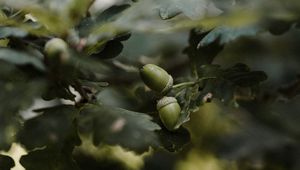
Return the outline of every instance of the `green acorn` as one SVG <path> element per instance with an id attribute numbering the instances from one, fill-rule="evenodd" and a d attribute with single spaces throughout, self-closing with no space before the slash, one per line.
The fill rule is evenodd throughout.
<path id="1" fill-rule="evenodd" d="M 60 62 L 64 63 L 65 62 L 69 60 L 70 56 L 68 49 L 68 47 L 67 43 L 63 40 L 59 38 L 54 38 L 50 40 L 45 44 L 44 49 L 45 52 L 49 59 L 50 58 L 56 58 L 60 60 Z"/>
<path id="2" fill-rule="evenodd" d="M 145 84 L 151 89 L 158 92 L 163 94 L 168 92 L 172 87 L 173 83 L 173 79 L 171 75 L 168 74 L 165 70 L 161 68 L 156 65 L 152 64 L 148 64 L 144 66 L 143 66 L 140 71 L 140 75 Z"/>
<path id="3" fill-rule="evenodd" d="M 175 127 L 177 123 L 180 116 L 181 110 L 181 108 L 176 99 L 177 98 L 171 97 L 164 97 L 158 101 L 157 105 L 157 109 L 159 113 L 159 116 L 161 120 L 164 125 L 168 130 L 172 131 L 176 129 Z"/>

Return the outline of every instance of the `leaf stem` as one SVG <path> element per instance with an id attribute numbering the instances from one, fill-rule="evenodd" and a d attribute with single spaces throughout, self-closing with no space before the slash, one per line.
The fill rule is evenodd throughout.
<path id="1" fill-rule="evenodd" d="M 185 86 L 193 85 L 196 83 L 194 82 L 185 82 L 181 83 L 178 84 L 174 85 L 173 84 L 173 88 L 177 88 Z"/>
<path id="2" fill-rule="evenodd" d="M 202 81 L 210 79 L 215 79 L 218 77 L 204 77 L 202 78 L 201 78 L 196 81 L 185 82 L 174 85 L 173 84 L 173 88 L 178 88 L 186 86 L 191 86 L 201 82 Z"/>

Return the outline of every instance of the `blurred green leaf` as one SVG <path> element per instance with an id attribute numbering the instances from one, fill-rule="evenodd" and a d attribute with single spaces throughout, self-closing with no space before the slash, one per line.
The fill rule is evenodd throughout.
<path id="1" fill-rule="evenodd" d="M 182 112 L 181 118 L 179 118 L 177 125 L 177 129 L 173 131 L 169 131 L 163 124 L 160 119 L 159 114 L 156 112 L 155 112 L 152 114 L 154 118 L 154 122 L 156 122 L 161 128 L 160 130 L 156 131 L 156 133 L 159 138 L 159 139 L 161 146 L 157 147 L 160 148 L 162 148 L 170 152 L 179 152 L 183 150 L 185 146 L 189 144 L 191 139 L 191 137 L 189 131 L 185 128 L 181 126 L 184 123 L 188 121 L 189 120 L 184 120 L 187 118 L 189 119 L 189 115 L 186 115 L 186 112 Z"/>
<path id="2" fill-rule="evenodd" d="M 170 169 L 168 170 L 175 169 L 175 166 L 179 158 L 178 159 L 178 154 L 171 153 L 164 150 L 157 150 L 157 151 L 152 154 L 152 155 L 145 158 L 144 163 L 145 164 L 142 170 L 163 170 Z"/>
<path id="3" fill-rule="evenodd" d="M 188 131 L 184 128 L 182 127 L 173 132 L 171 132 L 165 128 L 161 128 L 163 129 L 159 131 L 157 131 L 157 133 L 160 139 L 160 141 L 164 149 L 168 150 L 170 152 L 178 152 L 182 150 L 183 150 L 184 146 L 186 146 L 190 141 L 190 135 Z M 161 127 L 164 127 L 162 124 Z"/>
<path id="4" fill-rule="evenodd" d="M 46 147 L 48 148 L 42 149 L 38 149 L 30 152 L 26 155 L 22 156 L 20 160 L 21 165 L 27 170 L 39 170 L 43 169 L 46 170 L 79 170 L 79 169 L 75 161 L 72 159 L 71 152 L 67 150 L 61 150 L 59 151 L 55 149 Z"/>
<path id="5" fill-rule="evenodd" d="M 201 93 L 197 99 L 199 103 L 203 102 L 203 98 L 209 93 L 211 93 L 213 98 L 217 98 L 226 103 L 228 103 L 234 100 L 234 94 L 237 87 L 253 87 L 260 84 L 261 82 L 266 80 L 267 76 L 264 72 L 260 71 L 251 71 L 247 65 L 238 63 L 231 67 L 226 69 L 223 69 L 217 66 L 213 66 L 207 65 L 201 68 L 202 77 L 215 77 L 215 79 L 211 79 L 206 82 Z M 225 92 L 224 89 L 228 89 Z"/>
<path id="6" fill-rule="evenodd" d="M 38 148 L 51 145 L 55 145 L 57 147 L 62 147 L 66 141 L 72 139 L 72 144 L 80 144 L 80 140 L 77 134 L 77 130 L 75 124 L 75 117 L 78 113 L 78 110 L 73 107 L 75 106 L 67 105 L 63 105 L 50 108 L 39 109 L 38 112 L 40 115 L 31 119 L 25 121 L 23 128 L 19 131 L 18 137 L 20 141 L 27 149 L 31 150 L 35 148 Z"/>
<path id="7" fill-rule="evenodd" d="M 115 20 L 121 13 L 123 11 L 130 7 L 130 5 L 122 5 L 118 6 L 113 6 L 100 13 L 96 13 L 95 16 L 91 17 L 84 18 L 79 24 L 77 28 L 81 37 L 87 36 L 92 30 L 93 29 L 98 26 L 98 27 L 108 22 L 111 22 Z"/>
<path id="8" fill-rule="evenodd" d="M 87 47 L 83 50 L 89 55 L 93 54 L 102 56 L 101 58 L 112 58 L 118 55 L 122 51 L 123 45 L 119 42 L 127 39 L 120 39 L 124 34 L 125 29 L 119 28 L 111 24 L 113 22 L 121 15 L 123 11 L 130 7 L 130 5 L 126 4 L 125 5 L 115 6 L 108 9 L 101 13 L 97 14 L 93 17 L 86 18 L 78 25 L 79 35 L 87 38 Z M 98 54 L 101 53 L 103 54 Z"/>
<path id="9" fill-rule="evenodd" d="M 221 26 L 215 28 L 211 31 L 199 42 L 198 47 L 200 47 L 208 45 L 216 41 L 220 41 L 218 42 L 222 45 L 230 42 L 233 41 L 238 38 L 246 36 L 255 36 L 259 31 L 259 29 L 255 26 L 250 26 L 238 28 L 237 26 L 237 28 L 225 26 Z"/>
<path id="10" fill-rule="evenodd" d="M 20 128 L 21 126 L 21 120 L 15 117 L 14 116 L 13 114 L 9 115 L 1 113 L 0 114 L 0 118 L 1 116 L 0 123 L 0 150 L 3 150 L 8 151 L 10 148 L 12 143 L 16 141 L 16 134 Z M 1 168 L 1 164 L 0 162 L 0 166 Z"/>
<path id="11" fill-rule="evenodd" d="M 27 32 L 22 29 L 15 27 L 0 27 L 0 38 L 4 38 L 12 36 L 13 37 L 25 37 L 27 34 Z"/>
<path id="12" fill-rule="evenodd" d="M 221 10 L 226 12 L 227 11 L 232 10 L 232 8 L 236 7 L 237 3 L 236 0 L 212 0 L 212 1 L 218 9 L 222 9 Z"/>
<path id="13" fill-rule="evenodd" d="M 292 28 L 293 23 L 292 21 L 288 21 L 279 19 L 270 19 L 266 25 L 267 25 L 267 28 L 271 34 L 276 35 L 281 35 L 285 33 L 290 30 L 291 26 Z"/>
<path id="14" fill-rule="evenodd" d="M 0 149 L 5 149 L 5 150 L 9 149 L 10 145 L 15 141 L 16 136 L 15 136 L 20 126 L 21 121 L 18 115 L 19 111 L 27 109 L 32 103 L 35 98 L 42 94 L 45 88 L 45 81 L 38 79 L 32 79 L 25 73 L 21 70 L 17 69 L 13 64 L 0 62 L 1 67 L 0 68 L 1 72 L 0 73 L 0 87 L 2 90 L 0 94 L 1 107 L 0 108 L 0 118 L 1 116 L 0 123 L 1 121 L 0 128 Z"/>
<path id="15" fill-rule="evenodd" d="M 270 150 L 277 150 L 281 148 L 285 147 L 293 143 L 291 139 L 290 139 L 285 135 L 277 132 L 268 127 L 263 125 L 258 122 L 254 122 L 250 119 L 239 131 L 230 135 L 227 135 L 221 140 L 218 152 L 224 157 L 230 159 L 234 159 L 249 158 L 254 157 L 261 156 L 265 154 Z"/>
<path id="16" fill-rule="evenodd" d="M 6 38 L 2 39 L 0 39 L 0 47 L 7 47 L 8 44 L 10 40 Z"/>
<path id="17" fill-rule="evenodd" d="M 162 20 L 163 19 L 170 19 L 174 17 L 182 12 L 178 7 L 176 7 L 175 3 L 174 3 L 170 1 L 160 1 L 161 5 L 159 9 L 159 14 Z"/>
<path id="18" fill-rule="evenodd" d="M 236 64 L 232 67 L 227 69 L 222 72 L 222 76 L 229 81 L 230 81 L 236 85 L 239 86 L 244 86 L 248 87 L 253 86 L 267 79 L 267 75 L 262 71 L 251 71 L 249 67 L 248 66 L 244 64 L 243 64 L 240 63 Z"/>
<path id="19" fill-rule="evenodd" d="M 38 23 L 42 24 L 45 28 L 53 34 L 57 35 L 61 35 L 65 34 L 70 27 L 71 23 L 72 24 L 69 18 L 63 17 L 61 13 L 56 13 L 58 12 L 53 11 L 43 8 L 33 8 L 29 7 L 28 9 L 25 9 L 26 11 L 27 12 L 37 19 Z"/>
<path id="20" fill-rule="evenodd" d="M 205 37 L 209 34 L 209 32 L 205 32 L 203 33 L 198 30 L 191 30 L 190 32 L 189 43 L 189 47 L 185 48 L 183 52 L 188 55 L 191 64 L 193 75 L 197 76 L 195 75 L 201 74 L 200 70 L 201 66 L 207 64 L 211 64 L 220 51 L 222 51 L 224 45 L 220 45 L 217 38 L 214 42 L 213 42 L 206 46 L 198 48 L 198 43 Z"/>
<path id="21" fill-rule="evenodd" d="M 83 13 L 86 11 L 90 1 L 77 1 L 73 0 L 71 1 L 67 0 L 57 1 L 59 0 L 47 1 L 40 1 L 39 3 L 35 3 L 29 0 L 14 2 L 9 1 L 5 0 L 3 3 L 13 8 L 22 10 L 22 12 L 32 15 L 36 19 L 38 23 L 43 25 L 47 30 L 56 35 L 62 35 L 68 32 L 68 28 L 69 29 L 77 23 L 78 17 L 82 17 Z"/>
<path id="22" fill-rule="evenodd" d="M 3 104 L 0 110 L 1 111 L 0 113 L 13 114 L 17 112 L 21 109 L 25 109 L 31 105 L 33 100 L 34 99 L 40 95 L 41 95 L 45 88 L 45 85 L 43 81 L 38 80 L 27 82 L 20 82 L 22 81 L 16 82 L 2 82 L 0 79 L 0 86 L 2 90 L 0 97 L 0 99 Z"/>
<path id="23" fill-rule="evenodd" d="M 215 13 L 215 15 L 220 13 L 221 11 L 216 8 L 213 4 L 212 2 L 203 0 L 187 0 L 183 1 L 179 0 L 168 0 L 166 1 L 156 1 L 159 5 L 159 13 L 162 19 L 168 19 L 173 17 L 180 13 L 182 13 L 186 16 L 192 19 L 200 19 L 207 15 L 209 13 Z"/>
<path id="24" fill-rule="evenodd" d="M 129 8 L 131 6 L 128 4 L 123 4 L 125 5 L 113 6 L 100 13 L 96 14 L 96 16 L 95 20 L 97 24 L 101 24 L 101 23 L 114 21 L 119 16 L 120 16 L 121 13 L 125 10 Z"/>
<path id="25" fill-rule="evenodd" d="M 86 1 L 78 0 L 72 0 L 68 6 L 67 9 L 69 17 L 72 21 L 72 24 L 73 22 L 75 26 L 82 18 L 86 17 L 87 13 L 88 13 L 88 9 L 91 4 L 92 2 L 93 4 L 93 0 L 84 0 Z"/>
<path id="26" fill-rule="evenodd" d="M 137 152 L 142 152 L 148 150 L 150 146 L 158 146 L 158 140 L 156 135 L 154 131 L 161 128 L 156 124 L 151 121 L 151 117 L 145 114 L 107 106 L 89 105 L 82 108 L 80 113 L 79 122 L 79 127 L 82 133 L 87 133 L 93 135 L 93 141 L 96 146 L 101 143 L 105 143 L 113 145 L 120 145 L 126 148 L 132 149 Z"/>
<path id="27" fill-rule="evenodd" d="M 249 158 L 254 158 L 258 156 L 266 155 L 270 152 L 279 152 L 280 155 L 282 150 L 290 154 L 299 152 L 298 144 L 299 142 L 299 109 L 298 104 L 300 99 L 299 95 L 295 98 L 288 101 L 274 101 L 270 103 L 263 101 L 259 101 L 262 99 L 257 99 L 253 101 L 239 101 L 241 108 L 239 115 L 243 115 L 248 118 L 243 120 L 243 124 L 240 124 L 241 128 L 236 132 L 224 137 L 220 146 L 219 151 L 224 157 L 232 159 Z M 270 160 L 271 162 L 271 166 L 277 163 Z M 276 161 L 284 161 L 282 158 Z M 250 114 L 250 117 L 246 116 L 246 114 Z M 294 148 L 293 150 L 289 150 L 289 148 Z"/>
<path id="28" fill-rule="evenodd" d="M 195 100 L 199 95 L 199 88 L 196 84 L 196 86 L 187 88 L 183 90 L 178 94 L 177 95 L 178 102 L 180 103 L 182 110 L 181 108 L 181 113 L 178 121 L 176 127 L 178 127 L 187 122 L 190 120 L 190 113 L 198 109 L 199 105 L 199 103 L 196 103 Z"/>
<path id="29" fill-rule="evenodd" d="M 113 58 L 117 56 L 122 52 L 123 48 L 123 46 L 121 42 L 115 40 L 111 40 L 107 42 L 104 46 L 102 50 L 98 53 L 92 55 L 92 57 L 94 57 L 98 59 L 108 59 Z"/>
<path id="30" fill-rule="evenodd" d="M 9 170 L 13 167 L 15 166 L 14 160 L 10 157 L 9 156 L 1 155 L 0 156 L 0 169 L 3 170 Z"/>
<path id="31" fill-rule="evenodd" d="M 23 52 L 21 52 L 15 51 L 7 48 L 4 48 L 0 49 L 0 59 L 17 65 L 23 65 L 30 64 L 34 66 L 38 69 L 42 71 L 45 71 L 45 67 L 41 60 L 35 57 L 30 55 Z"/>
<path id="32" fill-rule="evenodd" d="M 297 78 L 291 82 L 286 83 L 279 88 L 278 91 L 281 95 L 289 99 L 292 99 L 300 94 L 300 76 L 297 76 Z"/>
<path id="33" fill-rule="evenodd" d="M 298 115 L 299 110 L 298 103 L 300 101 L 300 97 L 296 95 L 296 97 L 290 100 L 284 101 L 276 101 L 271 103 L 267 103 L 265 104 L 258 100 L 255 101 L 251 103 L 241 103 L 241 106 L 245 107 L 250 112 L 258 119 L 262 121 L 266 124 L 278 130 L 282 131 L 292 137 L 296 139 L 300 138 L 299 137 L 299 119 L 300 119 Z"/>
<path id="34" fill-rule="evenodd" d="M 192 87 L 188 87 L 184 89 L 179 89 L 179 91 L 174 93 L 177 93 L 177 98 L 182 108 L 182 112 L 177 124 L 177 127 L 190 120 L 190 113 L 196 111 L 205 103 L 210 102 L 214 98 L 216 98 L 223 102 L 227 104 L 235 104 L 235 96 L 236 92 L 239 87 L 246 87 L 250 89 L 258 85 L 263 81 L 267 79 L 267 77 L 265 73 L 261 71 L 251 71 L 249 67 L 246 65 L 239 63 L 227 69 L 223 69 L 218 65 L 203 65 L 199 70 L 199 77 L 203 78 L 208 80 L 201 81 L 197 84 Z M 245 97 L 250 97 L 249 95 Z"/>

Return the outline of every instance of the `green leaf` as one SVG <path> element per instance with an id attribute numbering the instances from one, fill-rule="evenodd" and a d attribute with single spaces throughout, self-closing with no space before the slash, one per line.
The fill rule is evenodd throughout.
<path id="1" fill-rule="evenodd" d="M 250 36 L 254 36 L 261 30 L 256 26 L 237 27 L 221 26 L 220 26 L 215 28 L 211 31 L 199 42 L 198 47 L 201 47 L 206 46 L 218 40 L 221 45 L 228 43 L 237 39 L 241 37 Z"/>
<path id="2" fill-rule="evenodd" d="M 171 132 L 168 130 L 164 128 L 156 133 L 158 134 L 161 143 L 164 148 L 165 149 L 171 152 L 177 152 L 181 151 L 184 147 L 186 145 L 190 142 L 190 133 L 184 128 L 182 127 L 173 132 Z M 163 127 L 163 126 L 164 125 L 160 126 Z"/>
<path id="3" fill-rule="evenodd" d="M 216 7 L 224 11 L 228 11 L 232 10 L 233 7 L 237 7 L 235 6 L 237 3 L 236 4 L 236 0 L 212 0 Z"/>
<path id="4" fill-rule="evenodd" d="M 289 119 L 290 114 L 287 112 L 282 112 L 281 116 L 278 117 L 273 115 L 278 114 L 277 110 L 255 110 L 262 105 L 251 102 L 251 109 L 243 107 L 243 109 L 250 111 L 251 117 L 243 121 L 243 124 L 239 124 L 238 130 L 222 137 L 219 142 L 218 154 L 223 157 L 236 160 L 247 157 L 249 158 L 254 157 L 265 155 L 270 152 L 276 152 L 287 147 L 293 148 L 298 146 L 289 134 L 289 131 L 284 131 L 277 129 L 279 126 L 273 124 L 276 118 L 277 123 L 286 123 L 296 125 L 297 130 L 293 132 L 299 133 L 299 126 L 294 123 L 300 119 L 295 115 L 292 117 L 297 119 L 293 122 L 287 122 L 278 119 L 283 119 L 288 118 L 288 121 L 292 121 L 292 119 Z M 239 115 L 247 116 L 241 109 Z M 265 120 L 261 119 L 257 117 L 264 117 L 265 116 Z M 283 114 L 288 114 L 288 116 L 283 116 Z M 297 138 L 299 135 L 294 136 Z M 265 122 L 267 119 L 268 123 Z M 274 111 L 277 113 L 272 113 Z M 295 109 L 295 107 L 292 108 Z"/>
<path id="5" fill-rule="evenodd" d="M 250 72 L 242 73 L 238 73 L 234 75 L 228 76 L 230 77 L 223 76 L 226 78 L 230 81 L 234 83 L 236 85 L 243 87 L 248 87 L 253 86 L 257 84 L 259 83 L 257 82 L 261 82 L 267 79 L 267 75 L 262 71 L 252 71 Z"/>
<path id="6" fill-rule="evenodd" d="M 107 42 L 104 46 L 102 50 L 98 53 L 92 55 L 92 57 L 94 57 L 98 59 L 110 59 L 116 57 L 122 52 L 123 48 L 123 46 L 121 42 L 119 41 L 113 40 L 111 40 Z"/>
<path id="7" fill-rule="evenodd" d="M 207 15 L 211 10 L 213 10 L 215 14 L 219 14 L 221 11 L 218 10 L 211 2 L 203 0 L 187 0 L 183 1 L 179 0 L 169 0 L 165 1 L 156 1 L 159 5 L 159 12 L 162 19 L 168 19 L 173 17 L 180 13 L 184 13 L 183 14 L 191 19 L 200 19 Z"/>
<path id="8" fill-rule="evenodd" d="M 246 109 L 253 114 L 257 120 L 261 121 L 266 125 L 270 126 L 270 127 L 287 135 L 295 139 L 299 140 L 300 128 L 299 122 L 300 118 L 299 114 L 298 114 L 300 110 L 298 104 L 300 100 L 300 96 L 297 96 L 290 100 L 284 101 L 282 101 L 278 100 L 271 103 L 267 103 L 258 99 L 254 101 L 250 102 L 240 102 L 241 106 Z"/>
<path id="9" fill-rule="evenodd" d="M 214 98 L 216 98 L 223 102 L 227 104 L 235 104 L 235 96 L 239 88 L 247 88 L 251 91 L 255 87 L 263 81 L 267 79 L 267 75 L 261 71 L 251 71 L 249 67 L 244 64 L 239 63 L 231 67 L 226 69 L 222 69 L 219 65 L 212 65 L 214 64 L 207 65 L 203 65 L 198 69 L 200 78 L 197 80 L 203 79 L 207 80 L 201 81 L 192 87 L 188 87 L 184 89 L 178 89 L 175 92 L 177 98 L 182 108 L 182 112 L 177 124 L 177 127 L 190 120 L 190 113 L 198 110 L 204 103 L 209 102 Z M 245 97 L 250 97 L 249 95 Z"/>
<path id="10" fill-rule="evenodd" d="M 276 35 L 281 35 L 289 31 L 293 24 L 293 22 L 292 21 L 288 21 L 280 19 L 270 19 L 267 24 L 267 28 L 271 34 Z"/>
<path id="11" fill-rule="evenodd" d="M 271 120 L 275 122 L 275 124 L 278 124 L 277 128 L 278 127 L 279 127 L 285 131 L 286 131 L 286 133 L 290 134 L 296 138 L 298 138 L 300 133 L 300 127 L 299 123 L 300 119 L 299 113 L 300 111 L 299 104 L 300 100 L 300 96 L 298 94 L 298 96 L 286 102 L 281 102 L 279 101 L 271 105 L 270 114 Z"/>
<path id="12" fill-rule="evenodd" d="M 142 170 L 164 170 L 169 169 L 167 170 L 176 169 L 177 162 L 179 158 L 179 154 L 175 154 L 161 149 L 154 152 L 154 153 L 144 158 L 144 166 Z"/>
<path id="13" fill-rule="evenodd" d="M 69 17 L 72 21 L 72 23 L 76 23 L 77 24 L 80 20 L 86 16 L 89 7 L 93 1 L 91 0 L 84 0 L 86 1 L 78 0 L 72 0 L 72 2 L 68 5 L 68 9 L 67 9 Z"/>
<path id="14" fill-rule="evenodd" d="M 3 170 L 9 170 L 13 167 L 15 166 L 14 160 L 10 157 L 9 156 L 1 155 L 0 153 L 0 169 Z"/>
<path id="15" fill-rule="evenodd" d="M 2 101 L 2 105 L 0 109 L 0 113 L 7 114 L 14 114 L 18 112 L 19 110 L 23 109 L 27 109 L 32 103 L 33 99 L 41 95 L 45 87 L 45 86 L 44 82 L 40 80 L 36 80 L 28 82 L 17 81 L 15 82 L 4 82 L 0 80 L 0 87 L 2 91 L 0 95 L 0 100 Z"/>
<path id="16" fill-rule="evenodd" d="M 101 143 L 105 143 L 115 145 L 120 145 L 126 148 L 133 149 L 134 151 L 141 152 L 148 150 L 149 146 L 155 146 L 159 143 L 154 131 L 161 128 L 156 124 L 151 121 L 151 117 L 142 113 L 135 112 L 118 108 L 110 107 L 106 106 L 92 105 L 87 105 L 81 109 L 79 120 L 79 127 L 82 133 L 93 134 L 93 141 L 96 146 Z"/>
<path id="17" fill-rule="evenodd" d="M 262 71 L 250 71 L 250 67 L 249 69 L 248 66 L 244 64 L 238 63 L 232 67 L 227 69 L 222 72 L 222 77 L 233 83 L 238 86 L 246 87 L 250 87 L 256 85 L 260 82 L 261 82 L 267 79 L 267 75 Z"/>
<path id="18" fill-rule="evenodd" d="M 191 30 L 190 33 L 189 42 L 189 46 L 182 51 L 189 56 L 190 62 L 192 66 L 193 73 L 194 75 L 201 74 L 201 70 L 200 69 L 202 65 L 210 64 L 212 63 L 214 59 L 223 48 L 223 47 L 224 46 L 219 44 L 218 40 L 215 41 L 206 46 L 202 47 L 202 45 L 199 49 L 198 44 L 209 32 L 205 32 L 203 33 L 199 31 L 195 30 Z"/>
<path id="19" fill-rule="evenodd" d="M 96 15 L 96 17 L 95 21 L 98 23 L 109 22 L 114 20 L 117 19 L 117 18 L 122 12 L 130 7 L 131 6 L 127 4 L 123 4 L 125 5 L 113 6 L 111 7 L 101 13 Z"/>
<path id="20" fill-rule="evenodd" d="M 95 27 L 98 27 L 106 23 L 111 22 L 117 19 L 118 16 L 125 10 L 131 6 L 129 5 L 122 5 L 118 6 L 113 6 L 110 8 L 109 8 L 101 13 L 97 13 L 95 16 L 91 17 L 84 18 L 79 24 L 79 25 L 77 28 L 81 37 L 84 37 L 89 35 L 90 32 L 91 34 L 92 29 L 95 29 Z"/>
<path id="21" fill-rule="evenodd" d="M 212 93 L 213 98 L 217 98 L 226 103 L 230 103 L 233 99 L 235 91 L 237 87 L 247 87 L 251 88 L 259 84 L 267 79 L 267 75 L 261 71 L 251 71 L 249 67 L 244 64 L 238 63 L 230 68 L 224 69 L 215 65 L 206 65 L 201 68 L 202 77 L 215 77 L 215 79 L 211 79 L 206 82 L 201 93 L 198 98 L 198 105 L 202 102 L 203 97 L 209 93 Z"/>
<path id="22" fill-rule="evenodd" d="M 10 40 L 6 38 L 2 39 L 0 39 L 0 47 L 7 47 Z"/>
<path id="23" fill-rule="evenodd" d="M 19 111 L 23 109 L 27 109 L 32 103 L 35 97 L 36 97 L 42 92 L 38 90 L 43 89 L 44 84 L 38 81 L 31 82 L 25 83 L 21 82 L 11 83 L 12 82 L 2 83 L 0 80 L 0 87 L 2 91 L 0 95 L 0 99 L 2 102 L 0 110 L 0 150 L 4 149 L 5 150 L 9 150 L 10 146 L 15 140 L 16 136 L 15 135 L 20 127 L 21 121 L 17 115 Z"/>
<path id="24" fill-rule="evenodd" d="M 22 70 L 17 69 L 14 65 L 7 63 L 0 62 L 0 86 L 1 90 L 0 97 L 1 104 L 0 111 L 0 149 L 9 150 L 11 143 L 15 141 L 15 135 L 19 129 L 21 120 L 18 116 L 19 111 L 27 109 L 32 103 L 35 98 L 41 95 L 45 88 L 44 80 L 30 78 L 26 73 Z M 34 74 L 29 75 L 33 76 Z"/>
<path id="25" fill-rule="evenodd" d="M 129 38 L 127 33 L 124 34 L 124 29 L 120 29 L 117 27 L 110 24 L 115 21 L 120 15 L 123 11 L 130 7 L 130 5 L 126 4 L 125 5 L 115 6 L 108 9 L 101 13 L 97 14 L 93 17 L 89 17 L 84 19 L 79 25 L 77 29 L 80 37 L 87 37 L 87 47 L 83 50 L 88 55 L 95 54 L 98 58 L 102 58 L 106 59 L 108 58 L 112 58 L 118 55 L 122 51 L 123 47 L 122 43 L 119 41 L 125 41 L 127 36 Z"/>
<path id="26" fill-rule="evenodd" d="M 160 148 L 162 148 L 170 152 L 178 152 L 182 151 L 185 146 L 189 143 L 191 138 L 190 134 L 187 129 L 181 126 L 181 125 L 189 120 L 185 120 L 186 117 L 190 117 L 184 114 L 186 113 L 184 112 L 181 113 L 181 117 L 177 124 L 178 129 L 171 131 L 166 128 L 161 121 L 158 113 L 156 112 L 152 113 L 154 120 L 161 128 L 160 130 L 155 131 L 159 139 L 160 143 L 159 149 Z"/>
<path id="27" fill-rule="evenodd" d="M 15 51 L 7 48 L 3 48 L 1 49 L 0 50 L 0 60 L 2 60 L 18 65 L 25 65 L 30 64 L 34 66 L 38 69 L 42 71 L 45 71 L 45 67 L 41 60 L 40 60 L 37 58 L 26 53 L 22 52 Z"/>
<path id="28" fill-rule="evenodd" d="M 21 38 L 26 36 L 27 34 L 27 32 L 22 29 L 15 27 L 0 27 L 0 38 L 15 37 L 19 37 Z"/>
<path id="29" fill-rule="evenodd" d="M 89 93 L 95 94 L 96 95 L 100 92 L 106 87 L 109 85 L 107 82 L 103 82 L 91 81 L 81 80 L 80 83 L 88 92 Z"/>
<path id="30" fill-rule="evenodd" d="M 206 95 L 211 94 L 212 94 L 212 98 L 215 98 L 220 100 L 221 101 L 226 103 L 227 104 L 231 104 L 234 98 L 235 87 L 236 87 L 235 85 L 230 82 L 226 80 L 225 81 L 221 79 L 216 79 L 218 80 L 208 80 L 205 85 L 205 86 L 198 97 L 196 101 L 197 104 L 202 104 L 205 102 L 204 99 Z M 224 90 L 225 89 L 227 90 Z"/>
<path id="31" fill-rule="evenodd" d="M 167 1 L 161 1 L 163 2 L 160 7 L 159 10 L 159 14 L 162 20 L 163 19 L 170 19 L 176 16 L 182 12 L 181 10 L 174 5 L 174 3 L 171 3 Z"/>
<path id="32" fill-rule="evenodd" d="M 300 76 L 296 76 L 298 77 L 294 80 L 290 82 L 285 83 L 285 84 L 278 89 L 278 92 L 283 96 L 289 99 L 291 99 L 299 95 L 300 93 Z"/>
<path id="33" fill-rule="evenodd" d="M 71 66 L 72 64 L 73 69 L 70 68 L 69 71 L 70 73 L 66 75 L 69 80 L 71 74 L 74 79 L 74 74 L 80 78 L 81 79 L 85 80 L 96 81 L 104 76 L 110 72 L 114 71 L 109 65 L 101 61 L 91 57 L 84 57 L 77 55 L 73 55 L 70 61 Z M 65 74 L 65 71 L 63 71 L 67 69 L 63 67 L 62 69 L 61 67 L 61 72 Z"/>
<path id="34" fill-rule="evenodd" d="M 75 117 L 78 113 L 78 110 L 74 106 L 68 105 L 55 106 L 57 107 L 39 109 L 38 111 L 41 115 L 25 121 L 24 125 L 21 131 L 19 132 L 18 137 L 20 141 L 27 149 L 31 150 L 38 147 L 42 147 L 51 145 L 55 145 L 57 147 L 62 147 L 67 140 L 73 144 L 80 144 L 80 140 L 77 134 L 77 129 L 75 124 Z"/>
<path id="35" fill-rule="evenodd" d="M 195 103 L 195 97 L 196 99 L 199 95 L 199 88 L 196 84 L 196 86 L 187 88 L 182 91 L 176 96 L 180 105 L 181 105 L 181 113 L 178 121 L 176 127 L 178 127 L 190 120 L 190 113 L 194 111 L 199 107 L 198 103 Z"/>
<path id="36" fill-rule="evenodd" d="M 0 123 L 0 150 L 3 150 L 8 151 L 10 148 L 12 143 L 16 141 L 16 134 L 20 128 L 21 126 L 21 121 L 12 114 L 13 115 L 9 115 L 1 113 L 0 114 L 0 118 L 1 116 Z M 0 167 L 1 167 L 1 163 L 0 162 Z M 3 168 L 0 168 L 1 169 Z"/>
<path id="37" fill-rule="evenodd" d="M 72 158 L 72 152 L 64 150 L 59 151 L 55 149 L 46 147 L 48 148 L 46 148 L 42 150 L 38 150 L 40 149 L 28 153 L 28 154 L 21 157 L 20 162 L 23 167 L 27 170 L 42 170 L 40 169 L 47 170 L 79 170 L 79 169 L 76 163 Z"/>

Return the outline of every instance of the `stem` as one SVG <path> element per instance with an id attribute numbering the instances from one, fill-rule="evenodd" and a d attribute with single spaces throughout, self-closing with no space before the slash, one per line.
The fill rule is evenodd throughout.
<path id="1" fill-rule="evenodd" d="M 178 83 L 180 84 L 173 85 L 173 88 L 178 88 L 184 86 L 194 85 L 196 82 L 184 82 L 182 83 Z"/>
<path id="2" fill-rule="evenodd" d="M 218 77 L 204 77 L 197 80 L 198 81 L 189 82 L 185 82 L 174 85 L 173 84 L 173 88 L 177 88 L 181 87 L 186 86 L 194 85 L 201 82 L 202 81 L 210 79 L 215 79 Z"/>
<path id="3" fill-rule="evenodd" d="M 16 12 L 10 16 L 9 17 L 9 18 L 13 18 L 20 14 L 22 11 L 23 10 L 20 10 Z"/>
<path id="4" fill-rule="evenodd" d="M 217 79 L 217 77 L 203 77 L 199 79 L 194 83 L 198 83 L 205 80 L 212 79 Z"/>

